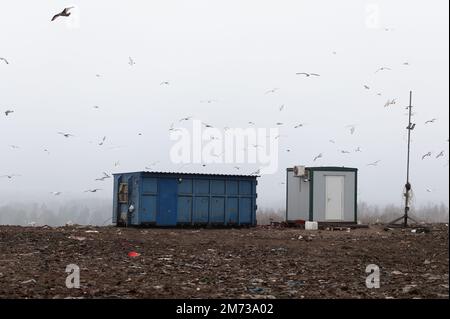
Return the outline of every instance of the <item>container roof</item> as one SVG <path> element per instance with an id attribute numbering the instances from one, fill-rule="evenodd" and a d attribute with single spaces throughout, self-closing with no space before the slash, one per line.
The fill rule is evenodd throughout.
<path id="1" fill-rule="evenodd" d="M 208 176 L 212 177 L 215 176 L 228 177 L 232 177 L 243 178 L 241 177 L 250 178 L 257 178 L 260 176 L 258 175 L 247 175 L 231 174 L 209 173 L 197 173 L 175 172 L 153 171 L 140 171 L 136 172 L 132 172 L 114 173 L 113 175 L 132 174 L 136 174 L 157 175 L 174 175 L 181 176 L 179 175 L 188 176 Z"/>

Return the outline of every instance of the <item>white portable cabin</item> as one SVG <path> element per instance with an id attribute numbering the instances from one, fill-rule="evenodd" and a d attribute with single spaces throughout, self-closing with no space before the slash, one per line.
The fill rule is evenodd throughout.
<path id="1" fill-rule="evenodd" d="M 358 169 L 354 168 L 338 167 L 314 167 L 294 166 L 296 167 L 287 169 L 286 196 L 286 222 L 311 221 L 337 223 L 357 223 L 357 197 Z"/>

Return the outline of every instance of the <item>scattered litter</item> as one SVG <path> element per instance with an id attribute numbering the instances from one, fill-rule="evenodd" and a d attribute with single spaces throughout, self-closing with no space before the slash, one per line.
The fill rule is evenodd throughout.
<path id="1" fill-rule="evenodd" d="M 99 233 L 99 231 L 93 230 L 89 230 L 85 231 L 85 233 Z"/>
<path id="2" fill-rule="evenodd" d="M 36 280 L 35 279 L 31 279 L 26 281 L 21 282 L 21 284 L 22 284 L 36 283 Z"/>
<path id="3" fill-rule="evenodd" d="M 392 271 L 391 274 L 394 275 L 403 275 L 403 273 L 399 271 Z"/>
<path id="4" fill-rule="evenodd" d="M 424 261 L 424 265 L 428 265 L 431 264 L 431 261 L 427 259 Z"/>
<path id="5" fill-rule="evenodd" d="M 303 236 L 301 234 L 298 238 L 298 240 L 302 240 L 303 238 Z"/>
<path id="6" fill-rule="evenodd" d="M 141 254 L 137 252 L 133 251 L 132 251 L 128 253 L 128 256 L 131 257 L 139 257 Z"/>
<path id="7" fill-rule="evenodd" d="M 159 290 L 164 288 L 164 286 L 160 285 L 155 285 L 157 286 L 153 286 L 153 288 Z"/>
<path id="8" fill-rule="evenodd" d="M 74 236 L 70 236 L 67 238 L 77 240 L 79 241 L 83 241 L 86 240 L 86 237 Z"/>
<path id="9" fill-rule="evenodd" d="M 417 285 L 408 285 L 404 287 L 403 288 L 402 290 L 404 294 L 409 293 L 417 292 Z"/>
<path id="10" fill-rule="evenodd" d="M 260 294 L 264 293 L 265 289 L 260 287 L 249 287 L 251 288 L 247 288 L 249 292 L 253 293 L 254 294 Z"/>
<path id="11" fill-rule="evenodd" d="M 288 282 L 287 280 L 287 284 L 288 286 L 293 288 L 294 287 L 301 287 L 305 285 L 305 281 L 301 280 L 297 281 L 293 280 L 289 280 Z"/>

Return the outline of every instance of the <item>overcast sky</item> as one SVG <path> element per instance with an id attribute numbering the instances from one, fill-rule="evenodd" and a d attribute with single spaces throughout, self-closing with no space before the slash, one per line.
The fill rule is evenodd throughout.
<path id="1" fill-rule="evenodd" d="M 158 160 L 155 170 L 219 173 L 237 173 L 231 165 L 190 166 L 183 168 L 170 162 L 169 153 L 173 143 L 169 138 L 169 127 L 183 117 L 191 116 L 217 127 L 246 128 L 250 120 L 260 128 L 273 128 L 281 121 L 278 173 L 261 177 L 258 187 L 258 203 L 260 207 L 284 208 L 286 168 L 296 165 L 350 166 L 360 168 L 360 200 L 375 204 L 401 204 L 405 173 L 407 106 L 410 89 L 414 92 L 413 102 L 417 127 L 413 132 L 412 179 L 416 204 L 448 202 L 449 186 L 448 158 L 449 104 L 449 1 L 394 1 L 202 0 L 128 1 L 3 1 L 0 12 L 0 55 L 10 62 L 0 64 L 0 174 L 21 174 L 14 179 L 0 178 L 0 200 L 22 199 L 49 200 L 51 191 L 62 191 L 61 198 L 88 197 L 108 198 L 112 196 L 112 183 L 93 181 L 105 172 L 139 171 Z M 74 16 L 49 22 L 53 15 L 70 5 L 75 5 Z M 254 172 L 256 165 L 243 165 L 239 173 Z M 317 72 L 321 77 L 298 76 L 297 72 Z M 95 194 L 82 193 L 89 188 L 103 188 Z M 385 102 L 396 98 L 396 104 L 384 108 Z M 72 133 L 75 137 L 65 138 L 56 132 Z M 192 123 L 188 121 L 180 124 L 190 131 Z M 355 125 L 355 133 L 350 135 L 348 125 Z M 379 67 L 388 67 L 393 70 L 375 72 Z M 298 123 L 307 123 L 303 128 L 293 129 Z M 422 160 L 422 155 L 432 151 L 432 156 Z M 366 165 L 381 160 L 377 168 Z M 265 93 L 274 88 L 280 89 L 271 95 Z M 435 123 L 425 125 L 426 120 L 437 119 Z M 312 162 L 320 152 L 324 158 Z M 2 113 L 9 109 L 15 111 L 7 116 Z M 446 152 L 444 157 L 434 158 L 442 151 Z M 133 58 L 135 65 L 129 66 L 129 57 Z M 97 145 L 106 136 L 104 146 Z M 166 80 L 171 85 L 159 85 Z M 360 146 L 363 152 L 353 152 Z M 346 149 L 352 154 L 341 154 Z"/>

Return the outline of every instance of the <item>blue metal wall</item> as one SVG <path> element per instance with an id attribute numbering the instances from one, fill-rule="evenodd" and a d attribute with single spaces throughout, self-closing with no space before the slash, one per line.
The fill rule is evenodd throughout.
<path id="1" fill-rule="evenodd" d="M 135 206 L 136 210 L 129 220 L 131 225 L 152 224 L 158 226 L 197 225 L 256 225 L 256 177 L 250 176 L 215 175 L 187 174 L 161 173 L 153 173 L 143 172 L 131 174 L 119 174 L 115 175 L 114 195 L 115 207 L 117 206 L 117 196 L 119 179 L 132 178 L 138 180 L 137 192 L 132 193 L 131 198 L 140 202 Z M 114 221 L 118 218 L 113 216 Z"/>

